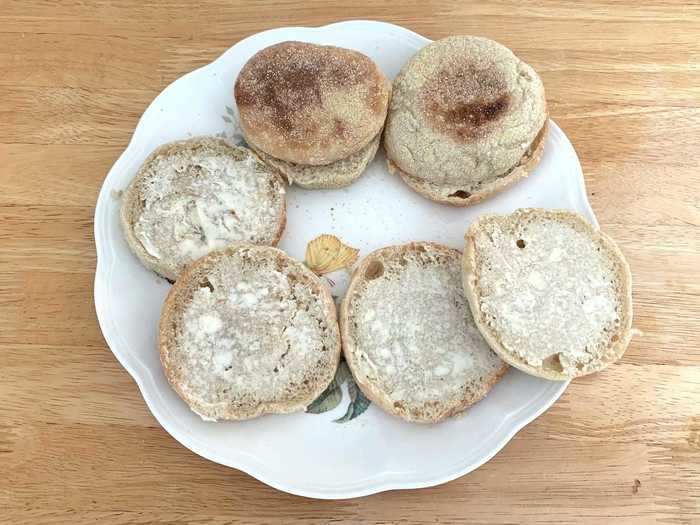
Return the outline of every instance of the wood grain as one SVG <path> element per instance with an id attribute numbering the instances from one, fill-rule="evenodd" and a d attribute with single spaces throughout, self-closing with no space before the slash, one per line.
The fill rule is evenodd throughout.
<path id="1" fill-rule="evenodd" d="M 398 523 L 533 523 L 700 524 L 700 36 L 700 5 L 677 2 L 539 2 L 534 6 L 508 0 L 479 4 L 452 1 L 414 0 L 389 6 L 377 2 L 209 1 L 68 0 L 64 2 L 5 0 L 0 5 L 0 313 L 0 524 L 114 523 L 238 524 L 300 521 L 313 524 Z M 95 201 L 104 176 L 128 142 L 136 122 L 151 99 L 173 79 L 212 60 L 238 40 L 257 31 L 285 25 L 320 25 L 342 18 L 380 19 L 398 23 L 432 38 L 458 33 L 487 35 L 510 46 L 542 73 L 552 115 L 573 141 L 583 166 L 590 199 L 603 228 L 617 240 L 630 262 L 634 278 L 635 326 L 645 333 L 634 340 L 623 360 L 600 374 L 575 381 L 556 405 L 517 435 L 492 461 L 468 476 L 432 489 L 390 492 L 356 500 L 332 502 L 307 500 L 275 491 L 244 474 L 198 458 L 170 438 L 149 413 L 135 384 L 114 358 L 102 339 L 91 302 L 95 262 L 92 222 Z"/>

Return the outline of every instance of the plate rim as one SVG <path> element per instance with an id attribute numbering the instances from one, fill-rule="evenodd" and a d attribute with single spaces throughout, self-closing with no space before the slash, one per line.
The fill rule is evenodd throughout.
<path id="1" fill-rule="evenodd" d="M 114 254 L 114 244 L 107 241 L 109 236 L 101 230 L 106 228 L 106 222 L 101 219 L 111 191 L 107 183 L 128 159 L 142 152 L 145 122 L 165 92 L 179 82 L 183 82 L 189 77 L 211 68 L 239 46 L 249 45 L 274 33 L 300 31 L 318 33 L 340 27 L 381 29 L 412 38 L 421 43 L 429 43 L 431 40 L 409 29 L 385 22 L 370 20 L 347 20 L 313 27 L 295 26 L 275 28 L 253 34 L 237 42 L 211 62 L 179 77 L 162 89 L 145 110 L 137 123 L 127 146 L 111 167 L 102 183 L 94 213 L 94 237 L 97 257 L 94 284 L 94 302 L 99 325 L 106 343 L 118 361 L 135 381 L 148 408 L 163 429 L 182 445 L 196 454 L 216 463 L 242 471 L 271 487 L 295 495 L 319 499 L 342 499 L 359 497 L 389 490 L 421 488 L 443 484 L 471 472 L 493 458 L 517 433 L 551 407 L 567 388 L 569 381 L 555 382 L 518 411 L 507 415 L 492 433 L 493 438 L 479 448 L 485 450 L 478 459 L 420 479 L 407 477 L 403 474 L 381 472 L 355 483 L 328 487 L 320 487 L 302 483 L 296 484 L 279 480 L 279 473 L 274 471 L 251 454 L 237 450 L 229 451 L 235 458 L 225 458 L 201 442 L 192 434 L 184 435 L 170 425 L 167 404 L 155 402 L 159 394 L 152 372 L 137 360 L 131 360 L 127 351 L 122 350 L 128 346 L 115 325 L 107 299 L 107 287 L 116 265 L 112 264 L 106 268 L 105 256 L 99 257 L 108 249 Z M 560 128 L 550 119 L 551 128 L 561 133 L 577 162 L 578 180 L 582 194 L 582 203 L 596 228 L 598 224 L 588 199 L 580 162 L 573 146 Z M 532 407 L 545 395 L 551 398 L 540 406 Z"/>

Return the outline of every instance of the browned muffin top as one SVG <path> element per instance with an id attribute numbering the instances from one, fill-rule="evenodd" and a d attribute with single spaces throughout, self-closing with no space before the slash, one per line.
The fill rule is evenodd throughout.
<path id="1" fill-rule="evenodd" d="M 462 188 L 468 191 L 489 184 L 509 174 L 530 150 L 536 148 L 534 141 L 541 134 L 546 118 L 546 105 L 544 87 L 536 72 L 504 46 L 488 39 L 470 36 L 453 36 L 432 43 L 423 48 L 406 63 L 394 82 L 391 101 L 384 134 L 384 143 L 388 158 L 404 173 L 421 182 L 445 188 Z"/>
<path id="2" fill-rule="evenodd" d="M 373 61 L 359 52 L 336 47 L 297 42 L 284 42 L 266 48 L 255 54 L 243 67 L 235 84 L 235 96 L 240 115 L 240 123 L 247 140 L 257 148 L 279 159 L 299 164 L 324 165 L 344 158 L 360 150 L 381 130 L 386 115 L 390 89 L 389 82 Z"/>

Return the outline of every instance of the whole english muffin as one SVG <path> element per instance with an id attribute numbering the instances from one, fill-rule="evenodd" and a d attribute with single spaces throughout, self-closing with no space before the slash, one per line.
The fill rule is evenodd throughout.
<path id="1" fill-rule="evenodd" d="M 267 413 L 286 413 L 303 410 L 324 391 L 334 377 L 341 351 L 335 305 L 328 286 L 303 264 L 272 247 L 238 244 L 205 256 L 190 266 L 172 288 L 165 302 L 160 320 L 159 341 L 161 361 L 168 380 L 183 400 L 205 420 L 236 420 L 252 418 Z"/>
<path id="2" fill-rule="evenodd" d="M 495 352 L 505 361 L 529 374 L 555 380 L 565 380 L 599 371 L 619 359 L 625 351 L 633 334 L 632 321 L 631 275 L 627 262 L 613 240 L 587 223 L 579 214 L 565 210 L 519 209 L 508 215 L 482 215 L 467 231 L 463 261 L 463 285 L 476 325 Z"/>
<path id="3" fill-rule="evenodd" d="M 256 148 L 278 159 L 296 164 L 313 165 L 329 164 L 354 154 L 367 145 L 382 129 L 386 115 L 390 91 L 390 82 L 370 58 L 358 52 L 343 48 L 300 42 L 283 42 L 263 49 L 254 55 L 243 67 L 236 81 L 234 91 L 240 117 L 240 125 L 247 141 Z"/>
<path id="4" fill-rule="evenodd" d="M 423 48 L 406 63 L 395 80 L 384 135 L 384 143 L 390 170 L 397 171 L 411 187 L 432 200 L 460 206 L 470 205 L 526 176 L 539 163 L 546 135 L 546 104 L 543 84 L 534 70 L 505 47 L 489 39 L 469 36 L 453 36 L 432 43 Z"/>
<path id="5" fill-rule="evenodd" d="M 255 244 L 275 245 L 283 233 L 286 222 L 284 181 L 246 148 L 232 145 L 222 139 L 210 137 L 197 137 L 191 139 L 164 144 L 150 154 L 122 196 L 120 215 L 122 228 L 130 248 L 144 266 L 171 280 L 175 280 L 186 266 L 201 256 L 236 242 L 247 242 Z"/>
<path id="6" fill-rule="evenodd" d="M 379 249 L 366 257 L 354 272 L 340 309 L 340 321 L 344 355 L 358 386 L 366 396 L 386 411 L 410 421 L 434 423 L 458 413 L 483 398 L 507 369 L 507 365 L 492 351 L 475 326 L 462 288 L 459 251 L 433 243 L 419 242 Z"/>

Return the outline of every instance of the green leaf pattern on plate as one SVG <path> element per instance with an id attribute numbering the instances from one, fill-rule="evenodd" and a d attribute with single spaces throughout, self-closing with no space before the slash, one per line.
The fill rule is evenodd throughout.
<path id="1" fill-rule="evenodd" d="M 353 378 L 345 361 L 341 360 L 334 378 L 324 392 L 314 401 L 307 408 L 307 412 L 315 414 L 323 413 L 334 409 L 339 406 L 342 399 L 342 391 L 341 386 L 346 382 L 350 401 L 345 413 L 342 417 L 334 420 L 337 423 L 343 423 L 351 420 L 365 412 L 371 403 L 364 395 L 357 386 Z"/>
<path id="2" fill-rule="evenodd" d="M 310 413 L 318 414 L 332 410 L 338 406 L 342 399 L 342 390 L 334 378 L 323 393 L 307 407 L 306 411 Z"/>
<path id="3" fill-rule="evenodd" d="M 364 395 L 357 386 L 353 379 L 348 384 L 348 390 L 350 398 L 350 402 L 345 414 L 340 418 L 333 421 L 337 423 L 343 423 L 351 420 L 365 412 L 371 403 Z"/>
<path id="4" fill-rule="evenodd" d="M 225 108 L 225 113 L 221 117 L 223 121 L 229 125 L 225 130 L 216 134 L 217 137 L 223 138 L 239 146 L 247 146 L 241 130 L 239 124 L 238 114 L 236 109 L 234 107 L 226 105 Z"/>
<path id="5" fill-rule="evenodd" d="M 345 360 L 341 359 L 335 375 L 335 380 L 339 386 L 345 383 L 349 379 L 354 382 L 354 381 Z"/>

